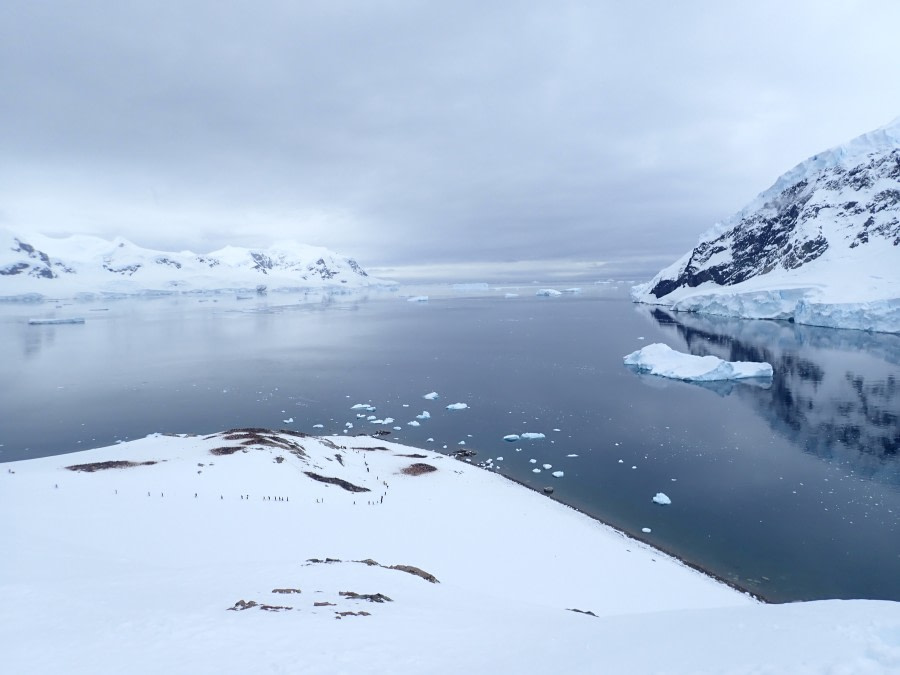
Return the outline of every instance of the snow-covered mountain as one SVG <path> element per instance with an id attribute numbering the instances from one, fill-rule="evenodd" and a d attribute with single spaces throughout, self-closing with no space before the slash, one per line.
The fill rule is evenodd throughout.
<path id="1" fill-rule="evenodd" d="M 704 234 L 694 249 L 632 292 L 636 301 L 670 306 L 674 309 L 753 318 L 782 318 L 810 324 L 892 332 L 900 332 L 900 117 L 892 123 L 812 157 L 785 173 L 746 207 Z"/>
<path id="2" fill-rule="evenodd" d="M 369 276 L 355 260 L 341 256 L 324 248 L 288 243 L 265 249 L 249 249 L 229 246 L 208 254 L 197 254 L 190 251 L 169 252 L 146 249 L 121 238 L 112 241 L 80 235 L 63 238 L 53 238 L 40 235 L 19 236 L 8 230 L 0 229 L 0 298 L 74 297 L 80 294 L 122 294 L 126 295 L 254 289 L 264 286 L 270 290 L 331 287 L 357 287 L 378 285 L 387 283 Z"/>

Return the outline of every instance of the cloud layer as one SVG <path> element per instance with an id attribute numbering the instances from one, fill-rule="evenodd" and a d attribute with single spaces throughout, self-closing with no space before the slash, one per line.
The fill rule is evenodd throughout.
<path id="1" fill-rule="evenodd" d="M 900 52 L 895 48 L 900 6 L 891 0 L 840 3 L 796 2 L 713 3 L 605 2 L 338 2 L 37 3 L 8 0 L 0 9 L 0 224 L 24 232 L 122 234 L 145 246 L 207 250 L 229 243 L 260 246 L 284 238 L 324 245 L 378 265 L 545 259 L 584 260 L 681 253 L 714 221 L 728 215 L 805 157 L 889 121 L 900 114 Z"/>

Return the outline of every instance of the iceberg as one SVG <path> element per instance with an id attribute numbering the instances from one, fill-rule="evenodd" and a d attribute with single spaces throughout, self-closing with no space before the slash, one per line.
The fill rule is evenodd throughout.
<path id="1" fill-rule="evenodd" d="M 541 289 L 536 292 L 536 296 L 550 297 L 554 297 L 561 296 L 563 292 L 553 289 Z"/>
<path id="2" fill-rule="evenodd" d="M 439 394 L 438 393 L 433 391 L 423 396 L 423 398 L 427 399 L 428 400 L 433 400 L 438 398 Z"/>
<path id="3" fill-rule="evenodd" d="M 653 502 L 662 505 L 669 505 L 672 503 L 670 498 L 664 493 L 658 492 L 652 499 Z"/>
<path id="4" fill-rule="evenodd" d="M 730 362 L 711 355 L 697 356 L 679 352 L 662 343 L 653 343 L 624 357 L 624 364 L 633 367 L 640 372 L 645 372 L 662 377 L 681 380 L 702 382 L 750 378 L 772 378 L 773 370 L 771 364 L 763 362 Z"/>
<path id="5" fill-rule="evenodd" d="M 527 440 L 537 440 L 545 438 L 545 434 L 537 432 L 529 432 L 521 434 L 521 438 Z"/>

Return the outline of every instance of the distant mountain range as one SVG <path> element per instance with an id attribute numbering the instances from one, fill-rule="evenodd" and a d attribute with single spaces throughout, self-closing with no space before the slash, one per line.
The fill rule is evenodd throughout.
<path id="1" fill-rule="evenodd" d="M 733 316 L 788 319 L 811 324 L 893 332 L 900 332 L 900 117 L 894 122 L 808 159 L 781 176 L 775 183 L 739 212 L 709 230 L 692 250 L 650 280 L 633 291 L 635 301 L 663 305 L 682 311 L 694 311 Z"/>
<path id="2" fill-rule="evenodd" d="M 129 295 L 219 291 L 226 290 L 278 290 L 331 287 L 338 288 L 356 288 L 390 283 L 369 276 L 355 260 L 341 256 L 324 248 L 288 243 L 265 249 L 252 249 L 229 246 L 208 254 L 197 254 L 190 251 L 168 252 L 146 249 L 120 238 L 110 241 L 94 237 L 77 235 L 64 238 L 53 238 L 41 235 L 20 236 L 0 228 L 0 299 L 30 299 L 72 297 L 80 295 Z"/>

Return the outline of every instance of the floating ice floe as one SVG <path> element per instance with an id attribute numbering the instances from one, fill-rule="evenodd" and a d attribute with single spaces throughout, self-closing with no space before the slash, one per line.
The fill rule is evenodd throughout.
<path id="1" fill-rule="evenodd" d="M 322 424 L 317 424 L 313 425 L 313 428 L 324 428 L 324 425 Z"/>
<path id="2" fill-rule="evenodd" d="M 545 438 L 545 434 L 537 432 L 529 432 L 521 434 L 521 439 L 530 440 L 537 440 Z"/>
<path id="3" fill-rule="evenodd" d="M 536 463 L 537 461 L 538 460 L 531 458 L 533 459 L 529 459 L 529 462 L 532 463 Z"/>
<path id="4" fill-rule="evenodd" d="M 644 533 L 650 533 L 652 532 L 651 528 L 645 527 L 640 530 Z"/>
<path id="5" fill-rule="evenodd" d="M 574 454 L 574 453 L 572 454 L 568 454 L 567 457 L 571 458 L 578 457 L 578 454 Z"/>
<path id="6" fill-rule="evenodd" d="M 407 299 L 408 302 L 426 302 L 429 300 L 429 296 L 425 295 L 421 295 L 423 296 L 414 296 Z"/>
<path id="7" fill-rule="evenodd" d="M 458 402 L 456 403 L 450 404 L 446 406 L 446 409 L 451 410 L 457 410 L 468 409 L 468 405 L 465 403 Z"/>
<path id="8" fill-rule="evenodd" d="M 509 434 L 505 436 L 504 435 L 503 440 L 509 442 L 514 442 L 519 440 L 520 436 L 517 434 Z"/>
<path id="9" fill-rule="evenodd" d="M 542 465 L 545 470 L 548 470 L 552 468 L 552 465 L 546 463 Z"/>
<path id="10" fill-rule="evenodd" d="M 417 419 L 424 420 L 429 419 L 431 416 L 429 412 L 427 411 L 423 411 L 423 412 L 418 415 L 417 414 Z"/>
<path id="11" fill-rule="evenodd" d="M 86 319 L 78 317 L 74 318 L 30 319 L 28 321 L 28 325 L 51 325 L 74 324 L 84 324 Z"/>
<path id="12" fill-rule="evenodd" d="M 430 400 L 438 399 L 439 395 L 438 393 L 433 391 L 423 396 L 423 398 Z"/>
<path id="13" fill-rule="evenodd" d="M 658 492 L 652 499 L 653 502 L 662 505 L 669 505 L 672 503 L 670 498 L 664 493 Z"/>
<path id="14" fill-rule="evenodd" d="M 414 420 L 411 421 L 406 424 L 409 426 L 417 427 L 421 425 L 420 424 L 418 421 Z"/>
<path id="15" fill-rule="evenodd" d="M 771 364 L 764 362 L 728 362 L 711 355 L 703 356 L 696 356 L 679 352 L 662 343 L 653 343 L 624 357 L 624 364 L 635 368 L 639 371 L 667 378 L 698 382 L 752 378 L 772 378 L 773 370 Z"/>
<path id="16" fill-rule="evenodd" d="M 358 403 L 351 406 L 351 410 L 358 409 L 367 409 L 371 406 L 370 405 L 365 403 Z"/>
<path id="17" fill-rule="evenodd" d="M 292 423 L 294 421 L 293 417 L 289 417 L 291 418 L 285 419 L 284 418 L 283 423 L 288 424 Z"/>
<path id="18" fill-rule="evenodd" d="M 533 473 L 540 473 L 543 471 L 539 468 L 535 468 L 531 471 L 533 471 Z"/>
<path id="19" fill-rule="evenodd" d="M 564 472 L 562 471 L 556 471 L 551 474 L 555 477 L 560 478 L 564 476 Z"/>
<path id="20" fill-rule="evenodd" d="M 554 297 L 561 296 L 563 292 L 553 289 L 540 289 L 536 292 L 536 296 L 550 297 Z"/>

